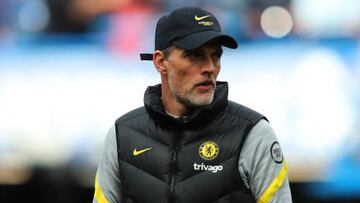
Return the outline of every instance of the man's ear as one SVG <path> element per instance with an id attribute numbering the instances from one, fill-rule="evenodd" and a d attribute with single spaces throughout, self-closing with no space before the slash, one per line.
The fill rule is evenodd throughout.
<path id="1" fill-rule="evenodd" d="M 166 63 L 166 59 L 164 53 L 159 50 L 156 50 L 153 55 L 153 63 L 157 70 L 161 75 L 167 75 L 167 69 L 165 63 Z"/>

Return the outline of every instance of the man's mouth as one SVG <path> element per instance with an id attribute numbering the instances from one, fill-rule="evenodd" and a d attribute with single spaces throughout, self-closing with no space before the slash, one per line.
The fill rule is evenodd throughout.
<path id="1" fill-rule="evenodd" d="M 196 86 L 199 90 L 206 91 L 211 90 L 209 89 L 214 88 L 215 84 L 214 82 L 210 80 L 207 80 L 203 82 L 197 84 Z"/>

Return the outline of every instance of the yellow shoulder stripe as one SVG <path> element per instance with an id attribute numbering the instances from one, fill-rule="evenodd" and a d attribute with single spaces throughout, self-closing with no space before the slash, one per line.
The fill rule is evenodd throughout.
<path id="1" fill-rule="evenodd" d="M 104 195 L 98 181 L 98 177 L 96 174 L 95 181 L 95 191 L 94 196 L 97 202 L 98 203 L 109 203 L 109 202 Z"/>
<path id="2" fill-rule="evenodd" d="M 272 182 L 269 186 L 261 196 L 258 201 L 258 203 L 269 203 L 271 199 L 276 193 L 280 187 L 281 187 L 285 180 L 287 176 L 287 164 L 288 163 L 284 162 L 283 166 L 279 172 L 277 176 Z"/>

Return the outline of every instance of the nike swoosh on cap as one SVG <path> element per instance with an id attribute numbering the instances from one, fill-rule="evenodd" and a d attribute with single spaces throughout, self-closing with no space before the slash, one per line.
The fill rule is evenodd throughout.
<path id="1" fill-rule="evenodd" d="M 202 20 L 211 16 L 211 15 L 200 16 L 200 17 L 196 15 L 195 15 L 194 19 L 197 21 L 198 21 Z"/>

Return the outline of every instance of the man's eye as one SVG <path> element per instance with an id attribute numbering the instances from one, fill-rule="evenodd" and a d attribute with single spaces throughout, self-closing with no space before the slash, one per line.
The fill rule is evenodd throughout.
<path id="1" fill-rule="evenodd" d="M 195 57 L 201 57 L 202 55 L 202 53 L 198 51 L 196 51 L 191 54 Z"/>
<path id="2" fill-rule="evenodd" d="M 211 56 L 215 59 L 217 60 L 221 60 L 220 59 L 222 55 L 221 53 L 215 53 Z"/>
<path id="3" fill-rule="evenodd" d="M 200 51 L 194 50 L 192 51 L 190 51 L 186 53 L 186 56 L 195 57 L 197 58 L 202 56 L 202 53 Z"/>
<path id="4" fill-rule="evenodd" d="M 221 54 L 219 53 L 215 53 L 213 56 L 216 58 L 221 58 Z"/>

